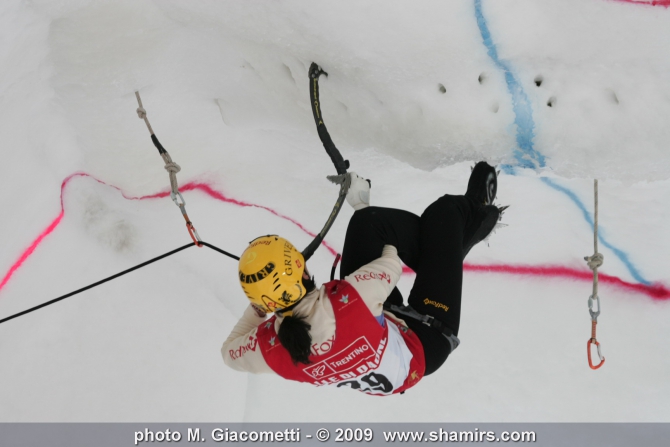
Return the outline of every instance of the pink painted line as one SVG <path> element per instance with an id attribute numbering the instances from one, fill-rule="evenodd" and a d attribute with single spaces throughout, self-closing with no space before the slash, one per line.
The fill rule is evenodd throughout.
<path id="1" fill-rule="evenodd" d="M 481 272 L 556 278 L 566 278 L 581 281 L 592 281 L 592 271 L 574 269 L 558 266 L 514 266 L 501 264 L 497 265 L 480 265 L 464 264 L 464 271 Z M 77 177 L 88 177 L 102 184 L 120 191 L 123 197 L 129 200 L 142 200 L 169 197 L 169 191 L 138 197 L 127 196 L 120 188 L 108 184 L 88 174 L 79 172 L 69 176 L 62 182 L 60 195 L 61 209 L 59 215 L 40 234 L 20 256 L 3 277 L 0 286 L 0 292 L 13 275 L 23 264 L 47 236 L 53 232 L 62 220 L 65 214 L 64 203 L 64 190 L 71 180 Z M 256 207 L 267 211 L 276 216 L 289 221 L 314 238 L 314 234 L 297 221 L 268 207 L 231 198 L 216 190 L 206 183 L 196 182 L 188 182 L 181 187 L 181 192 L 198 190 L 219 201 L 243 207 Z M 599 281 L 627 291 L 644 294 L 656 300 L 665 300 L 670 299 L 670 290 L 662 284 L 647 285 L 627 282 L 617 277 L 599 273 Z M 338 252 L 324 241 L 322 244 L 334 255 Z M 403 273 L 409 274 L 414 272 L 407 267 L 403 267 Z"/>
<path id="2" fill-rule="evenodd" d="M 195 182 L 189 182 L 179 189 L 183 191 L 195 190 L 196 189 L 204 192 L 214 199 L 239 206 L 246 207 L 256 207 L 267 211 L 274 215 L 291 222 L 311 237 L 315 237 L 317 234 L 310 231 L 297 221 L 292 218 L 282 214 L 268 207 L 238 200 L 227 197 L 221 193 L 213 189 L 207 184 Z M 334 257 L 338 252 L 326 242 L 322 240 L 322 245 L 328 249 Z"/>
<path id="3" fill-rule="evenodd" d="M 53 220 L 49 226 L 42 232 L 20 256 L 18 260 L 11 266 L 0 282 L 0 290 L 2 290 L 11 277 L 35 250 L 45 237 L 49 235 L 58 225 L 61 221 L 64 215 L 63 211 L 61 211 L 57 218 Z"/>
<path id="4" fill-rule="evenodd" d="M 628 3 L 644 5 L 651 6 L 659 6 L 667 8 L 670 7 L 670 0 L 616 0 L 616 1 Z"/>
<path id="5" fill-rule="evenodd" d="M 464 271 L 474 272 L 497 273 L 512 275 L 541 277 L 542 278 L 565 278 L 578 281 L 591 282 L 593 279 L 593 273 L 589 270 L 582 270 L 559 266 L 530 266 L 516 265 L 518 266 L 500 264 L 482 265 L 464 264 Z M 644 294 L 656 300 L 666 300 L 670 299 L 670 289 L 659 283 L 654 284 L 650 286 L 642 284 L 627 282 L 615 276 L 599 273 L 599 283 L 607 284 L 626 291 Z M 408 274 L 414 273 L 409 267 L 403 266 L 403 273 Z"/>
<path id="6" fill-rule="evenodd" d="M 129 196 L 116 186 L 108 184 L 86 173 L 81 172 L 77 172 L 65 178 L 61 185 L 60 201 L 61 209 L 58 216 L 30 245 L 20 256 L 18 260 L 13 264 L 5 275 L 0 283 L 0 292 L 13 275 L 35 250 L 45 237 L 52 233 L 60 223 L 65 214 L 64 203 L 64 195 L 65 189 L 72 179 L 79 177 L 88 177 L 103 185 L 111 187 L 119 191 L 126 200 L 142 200 L 169 197 L 171 192 L 165 191 L 150 195 L 137 197 Z M 180 187 L 180 191 L 184 192 L 186 191 L 199 190 L 204 192 L 211 197 L 217 200 L 238 206 L 247 207 L 254 207 L 263 209 L 271 213 L 276 216 L 289 221 L 297 226 L 306 233 L 312 237 L 317 236 L 297 221 L 274 210 L 268 207 L 238 200 L 230 198 L 215 190 L 208 184 L 197 182 L 190 182 Z M 337 251 L 325 241 L 322 241 L 322 245 L 328 249 L 331 254 L 336 255 Z"/>
<path id="7" fill-rule="evenodd" d="M 268 207 L 248 202 L 241 201 L 226 196 L 220 192 L 215 190 L 209 185 L 205 183 L 195 182 L 190 182 L 183 185 L 179 188 L 181 192 L 196 190 L 200 190 L 216 200 L 242 207 L 256 207 L 267 211 L 276 216 L 289 221 L 312 237 L 317 235 L 306 228 L 302 224 L 290 217 L 282 214 Z M 139 197 L 138 199 L 147 199 L 168 197 L 170 193 L 166 191 L 151 195 Z M 335 257 L 337 251 L 326 242 L 322 240 L 322 245 L 328 249 Z"/>

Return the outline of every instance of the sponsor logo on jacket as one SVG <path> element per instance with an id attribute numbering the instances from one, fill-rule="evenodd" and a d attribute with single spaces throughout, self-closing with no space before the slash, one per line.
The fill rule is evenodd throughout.
<path id="1" fill-rule="evenodd" d="M 381 361 L 381 357 L 387 342 L 386 338 L 382 339 L 376 350 L 368 341 L 366 337 L 362 336 L 345 348 L 327 359 L 312 365 L 308 366 L 302 370 L 313 379 L 313 383 L 317 386 L 341 382 L 339 381 L 353 379 L 378 368 Z"/>
<path id="2" fill-rule="evenodd" d="M 258 344 L 258 340 L 254 335 L 249 336 L 249 340 L 246 344 L 241 346 L 234 350 L 229 350 L 229 355 L 233 361 L 234 360 L 238 359 L 245 355 L 246 353 L 251 351 L 255 351 Z"/>
<path id="3" fill-rule="evenodd" d="M 316 343 L 311 345 L 311 351 L 312 355 L 323 355 L 327 353 L 332 349 L 335 338 L 335 333 L 333 336 L 321 343 Z"/>
<path id="4" fill-rule="evenodd" d="M 357 282 L 372 280 L 380 280 L 385 281 L 390 284 L 391 283 L 391 279 L 390 275 L 385 272 L 380 273 L 370 272 L 371 273 L 359 274 L 353 275 Z"/>

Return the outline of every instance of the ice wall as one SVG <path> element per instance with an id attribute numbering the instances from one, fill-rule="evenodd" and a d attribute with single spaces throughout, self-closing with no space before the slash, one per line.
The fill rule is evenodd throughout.
<path id="1" fill-rule="evenodd" d="M 139 89 L 155 132 L 181 168 L 180 184 L 205 184 L 221 198 L 194 187 L 185 193 L 191 217 L 204 239 L 237 254 L 257 235 L 279 232 L 303 247 L 312 239 L 284 215 L 314 232 L 321 228 L 337 192 L 323 178 L 333 171 L 316 135 L 309 105 L 307 69 L 314 60 L 330 74 L 321 80 L 322 109 L 332 137 L 355 170 L 374 180 L 373 203 L 421 212 L 437 195 L 463 192 L 471 163 L 482 158 L 504 166 L 499 193 L 502 204 L 512 204 L 503 230 L 468 258 L 473 265 L 521 265 L 584 268 L 582 257 L 592 250 L 592 230 L 584 216 L 591 212 L 592 177 L 601 178 L 601 220 L 606 273 L 633 285 L 667 284 L 669 163 L 670 69 L 670 12 L 668 8 L 600 0 L 470 0 L 409 4 L 400 1 L 334 2 L 4 1 L 0 7 L 0 202 L 1 254 L 0 318 L 75 289 L 188 242 L 181 216 L 169 199 L 147 198 L 167 189 L 167 177 L 143 123 L 137 118 L 134 91 Z M 243 420 L 544 420 L 667 421 L 667 305 L 633 289 L 602 288 L 607 298 L 601 331 L 610 364 L 596 375 L 585 367 L 584 345 L 590 329 L 585 302 L 591 285 L 565 278 L 466 273 L 463 348 L 421 388 L 381 404 L 373 398 L 285 383 L 273 377 L 249 377 L 224 368 L 218 348 L 246 304 L 236 282 L 234 261 L 195 248 L 78 297 L 0 326 L 0 421 Z M 346 208 L 327 238 L 330 247 L 340 248 L 351 211 Z M 322 247 L 312 260 L 318 279 L 325 280 L 334 257 Z M 582 403 L 586 394 L 593 399 L 593 408 Z"/>

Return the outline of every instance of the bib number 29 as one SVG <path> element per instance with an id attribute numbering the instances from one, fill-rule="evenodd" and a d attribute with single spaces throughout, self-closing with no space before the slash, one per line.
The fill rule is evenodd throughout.
<path id="1" fill-rule="evenodd" d="M 359 379 L 343 382 L 337 385 L 338 387 L 345 386 L 349 386 L 353 389 L 358 390 L 363 392 L 380 391 L 387 394 L 393 390 L 393 386 L 389 380 L 384 375 L 373 372 L 371 373 L 361 377 Z"/>

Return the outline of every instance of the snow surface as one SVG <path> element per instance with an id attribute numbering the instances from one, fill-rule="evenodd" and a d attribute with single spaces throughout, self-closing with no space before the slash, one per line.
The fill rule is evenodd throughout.
<path id="1" fill-rule="evenodd" d="M 670 421 L 670 395 L 668 233 L 670 181 L 670 8 L 604 0 L 474 0 L 413 2 L 370 0 L 365 2 L 255 1 L 6 0 L 0 3 L 0 208 L 1 247 L 0 260 L 0 319 L 99 280 L 189 242 L 180 213 L 165 194 L 169 181 L 143 122 L 137 118 L 134 91 L 139 90 L 156 135 L 182 169 L 178 176 L 192 221 L 204 240 L 237 255 L 259 234 L 278 233 L 305 247 L 312 238 L 295 223 L 314 233 L 321 229 L 338 192 L 324 177 L 334 171 L 317 137 L 309 105 L 307 69 L 314 60 L 330 74 L 320 82 L 323 112 L 330 134 L 355 171 L 373 180 L 372 204 L 419 212 L 443 193 L 463 193 L 472 163 L 482 158 L 502 166 L 497 203 L 512 205 L 503 218 L 507 226 L 470 252 L 463 290 L 462 345 L 440 370 L 404 395 L 380 399 L 344 390 L 317 388 L 268 376 L 249 376 L 225 368 L 219 347 L 247 304 L 236 280 L 236 262 L 211 250 L 192 248 L 87 292 L 0 325 L 0 421 Z M 600 250 L 606 258 L 600 273 L 613 279 L 600 285 L 602 312 L 597 331 L 607 362 L 597 373 L 587 367 L 585 347 L 591 329 L 586 301 L 592 288 L 583 256 L 593 254 L 593 177 L 599 181 Z M 310 261 L 318 279 L 326 281 L 334 255 L 322 246 Z M 351 208 L 344 209 L 325 240 L 336 250 L 341 248 Z M 400 280 L 404 293 L 411 287 L 411 274 Z M 477 271 L 478 266 L 500 266 L 500 272 Z M 528 266 L 530 274 L 509 273 Z"/>

